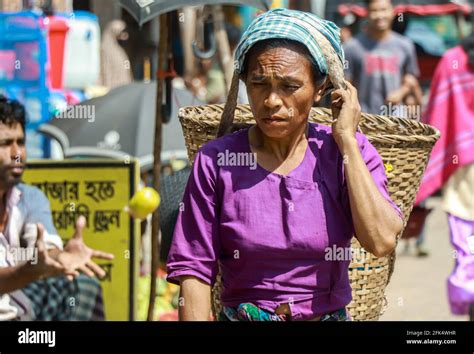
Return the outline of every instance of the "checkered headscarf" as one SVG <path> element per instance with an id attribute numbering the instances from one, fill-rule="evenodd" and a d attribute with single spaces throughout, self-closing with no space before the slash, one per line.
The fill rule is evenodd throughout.
<path id="1" fill-rule="evenodd" d="M 268 39 L 279 38 L 297 41 L 305 45 L 316 62 L 321 74 L 328 75 L 335 88 L 344 87 L 343 80 L 343 71 L 344 55 L 340 40 L 340 30 L 333 22 L 322 19 L 315 15 L 310 13 L 282 8 L 277 8 L 264 13 L 255 19 L 244 33 L 237 47 L 235 55 L 236 65 L 236 72 L 242 73 L 245 57 L 249 50 L 256 42 Z"/>
<path id="2" fill-rule="evenodd" d="M 321 73 L 329 78 L 335 89 L 346 89 L 343 71 L 344 55 L 340 40 L 340 32 L 338 27 L 332 22 L 324 20 L 313 14 L 281 8 L 277 8 L 264 13 L 255 19 L 244 33 L 236 49 L 234 73 L 216 137 L 223 136 L 231 131 L 236 107 L 239 84 L 239 75 L 242 74 L 245 57 L 252 46 L 259 41 L 278 38 L 292 40 L 302 43 L 307 48 L 317 64 Z M 326 87 L 326 92 L 331 88 Z"/>

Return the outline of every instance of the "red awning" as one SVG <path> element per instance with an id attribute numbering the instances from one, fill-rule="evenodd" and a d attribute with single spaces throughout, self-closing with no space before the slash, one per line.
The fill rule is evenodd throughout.
<path id="1" fill-rule="evenodd" d="M 407 13 L 422 16 L 431 16 L 451 14 L 458 12 L 460 12 L 466 15 L 472 12 L 472 7 L 469 5 L 464 5 L 452 3 L 448 3 L 444 4 L 420 5 L 406 4 L 402 4 L 394 6 L 394 12 L 398 14 L 401 13 Z M 338 6 L 338 11 L 342 16 L 346 16 L 347 14 L 352 13 L 359 17 L 367 17 L 367 11 L 366 7 L 360 5 L 346 4 L 342 4 Z"/>

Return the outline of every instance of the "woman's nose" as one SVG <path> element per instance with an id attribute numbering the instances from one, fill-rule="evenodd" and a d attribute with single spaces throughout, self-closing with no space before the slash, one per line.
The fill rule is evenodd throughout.
<path id="1" fill-rule="evenodd" d="M 266 106 L 271 109 L 278 107 L 280 107 L 283 103 L 281 99 L 275 92 L 271 92 L 270 94 L 264 101 L 265 106 Z"/>

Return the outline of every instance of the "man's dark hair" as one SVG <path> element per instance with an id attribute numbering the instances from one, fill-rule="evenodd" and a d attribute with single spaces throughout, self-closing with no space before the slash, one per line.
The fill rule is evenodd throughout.
<path id="1" fill-rule="evenodd" d="M 20 124 L 24 133 L 25 131 L 26 115 L 24 106 L 19 102 L 15 100 L 9 100 L 4 96 L 0 94 L 0 122 L 6 125 L 12 125 L 16 123 Z"/>
<path id="2" fill-rule="evenodd" d="M 378 0 L 364 0 L 364 2 L 367 8 L 369 7 L 372 2 L 376 1 Z M 390 0 L 388 1 L 393 5 L 392 1 Z"/>
<path id="3" fill-rule="evenodd" d="M 301 53 L 308 59 L 311 64 L 312 69 L 313 73 L 313 79 L 316 86 L 317 87 L 321 86 L 324 82 L 326 80 L 326 76 L 320 72 L 319 67 L 316 61 L 310 53 L 306 46 L 301 43 L 300 42 L 283 38 L 272 38 L 256 42 L 248 51 L 244 58 L 242 77 L 245 78 L 247 73 L 248 68 L 249 58 L 257 53 L 264 51 L 282 47 L 286 48 L 294 46 L 301 50 Z"/>

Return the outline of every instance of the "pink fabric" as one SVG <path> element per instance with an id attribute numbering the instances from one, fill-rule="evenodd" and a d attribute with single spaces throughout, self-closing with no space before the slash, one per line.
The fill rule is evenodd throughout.
<path id="1" fill-rule="evenodd" d="M 448 295 L 450 307 L 453 314 L 460 315 L 468 315 L 470 304 L 474 304 L 474 252 L 470 248 L 468 238 L 474 237 L 474 221 L 465 220 L 448 213 L 448 221 L 449 225 L 451 242 L 456 252 L 456 264 L 454 269 L 448 279 Z"/>
<path id="2" fill-rule="evenodd" d="M 418 193 L 415 204 L 418 204 L 442 187 L 449 178 L 458 168 L 474 162 L 474 111 L 474 68 L 468 66 L 468 57 L 462 48 L 458 46 L 446 52 L 437 67 L 430 89 L 430 99 L 427 107 L 423 115 L 423 122 L 432 125 L 441 131 L 441 138 L 436 144 L 433 150 Z"/>

